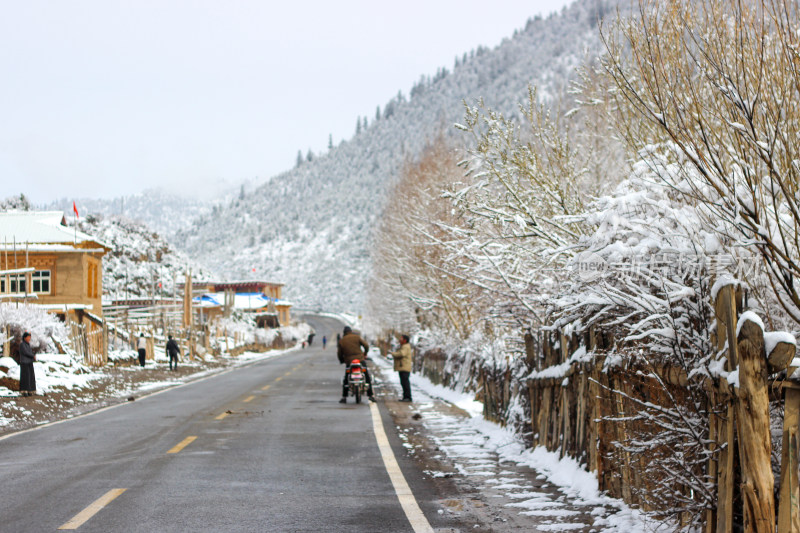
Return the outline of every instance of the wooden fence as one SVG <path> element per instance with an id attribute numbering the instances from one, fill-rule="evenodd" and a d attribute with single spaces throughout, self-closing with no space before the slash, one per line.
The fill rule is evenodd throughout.
<path id="1" fill-rule="evenodd" d="M 213 324 L 194 325 L 184 326 L 183 309 L 180 305 L 157 305 L 133 309 L 120 306 L 105 311 L 103 318 L 87 314 L 81 323 L 70 319 L 67 324 L 71 346 L 87 365 L 97 367 L 107 364 L 109 351 L 135 351 L 140 334 L 147 340 L 146 360 L 154 360 L 156 347 L 166 344 L 167 336 L 171 334 L 179 345 L 182 358 L 195 359 L 198 355 L 211 354 L 217 356 L 223 351 L 234 353 L 241 352 L 241 348 L 246 342 L 245 336 L 238 332 L 228 331 Z"/>
<path id="2" fill-rule="evenodd" d="M 575 458 L 597 474 L 601 490 L 661 517 L 671 516 L 679 525 L 690 522 L 689 511 L 675 515 L 661 505 L 670 497 L 690 510 L 694 501 L 699 502 L 692 512 L 703 521 L 705 533 L 746 532 L 800 532 L 800 442 L 800 384 L 792 378 L 795 345 L 781 342 L 769 355 L 765 353 L 764 333 L 750 321 L 738 328 L 742 302 L 741 293 L 732 285 L 721 289 L 714 304 L 717 322 L 714 339 L 720 364 L 728 372 L 738 371 L 738 388 L 729 385 L 727 380 L 709 377 L 690 379 L 683 368 L 662 366 L 655 368 L 625 363 L 607 366 L 606 355 L 618 344 L 610 334 L 591 329 L 567 335 L 559 331 L 543 331 L 525 338 L 526 360 L 515 362 L 525 366 L 521 373 L 514 363 L 483 365 L 473 371 L 474 385 L 484 404 L 485 418 L 503 423 L 508 422 L 509 406 L 516 401 L 526 406 L 525 427 L 518 428 L 532 445 Z M 698 443 L 677 480 L 657 473 L 659 461 L 676 460 L 674 448 L 642 443 L 665 429 L 645 412 L 667 413 L 693 412 L 701 422 L 701 432 L 686 439 Z M 431 351 L 418 358 L 418 368 L 439 383 L 454 379 L 446 357 L 441 351 Z M 773 426 L 782 423 L 782 438 L 773 445 L 770 412 Z M 694 479 L 705 494 L 690 491 L 686 479 Z M 587 357 L 568 363 L 578 350 L 586 350 Z M 637 442 L 638 450 L 624 443 Z"/>

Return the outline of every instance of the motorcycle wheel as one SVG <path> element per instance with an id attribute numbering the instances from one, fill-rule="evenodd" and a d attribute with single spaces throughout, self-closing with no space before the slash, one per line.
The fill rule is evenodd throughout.
<path id="1" fill-rule="evenodd" d="M 355 400 L 358 405 L 361 401 L 361 392 L 360 388 L 357 387 L 355 391 Z"/>

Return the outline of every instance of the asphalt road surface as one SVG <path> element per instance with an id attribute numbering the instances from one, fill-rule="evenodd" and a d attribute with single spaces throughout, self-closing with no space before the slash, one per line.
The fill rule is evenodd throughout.
<path id="1" fill-rule="evenodd" d="M 334 343 L 341 324 L 334 320 L 318 317 L 309 320 L 317 331 L 313 346 L 239 368 L 85 416 L 4 438 L 0 443 L 0 532 L 38 532 L 69 528 L 87 532 L 251 531 L 300 532 L 399 532 L 414 531 L 387 472 L 376 437 L 369 403 L 339 405 L 343 368 L 336 362 Z M 422 510 L 435 527 L 436 511 L 426 501 L 424 476 L 410 462 L 401 460 L 401 470 Z M 379 401 L 383 425 L 396 452 L 400 449 L 391 420 Z M 322 336 L 330 338 L 326 351 L 322 349 Z"/>

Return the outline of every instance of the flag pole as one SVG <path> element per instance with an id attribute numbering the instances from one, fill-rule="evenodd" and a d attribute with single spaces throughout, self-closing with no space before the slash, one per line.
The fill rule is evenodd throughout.
<path id="1" fill-rule="evenodd" d="M 74 244 L 77 244 L 77 228 L 78 212 L 77 207 L 75 201 L 73 201 L 74 222 Z"/>

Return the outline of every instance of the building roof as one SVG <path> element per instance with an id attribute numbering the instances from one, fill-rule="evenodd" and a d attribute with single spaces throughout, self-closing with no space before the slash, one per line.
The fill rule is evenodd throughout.
<path id="1" fill-rule="evenodd" d="M 209 287 L 218 292 L 228 290 L 233 290 L 235 291 L 249 289 L 252 293 L 256 289 L 266 286 L 281 287 L 286 284 L 261 280 L 244 280 L 224 281 L 202 280 L 193 280 L 193 286 L 202 287 Z M 183 287 L 185 283 L 179 283 L 178 288 Z"/>
<path id="2" fill-rule="evenodd" d="M 291 306 L 290 303 L 284 300 L 277 300 L 264 295 L 260 293 L 238 293 L 234 295 L 234 308 L 246 311 L 251 311 L 267 307 L 271 304 L 278 306 Z M 193 302 L 203 307 L 222 307 L 225 303 L 225 297 L 224 293 L 208 293 L 198 297 L 194 297 Z"/>
<path id="3" fill-rule="evenodd" d="M 65 218 L 61 211 L 9 211 L 0 213 L 0 244 L 4 243 L 6 247 L 15 243 L 19 249 L 27 244 L 47 244 L 51 245 L 64 244 L 71 245 L 88 242 L 106 246 L 95 238 L 87 234 L 67 226 Z"/>

